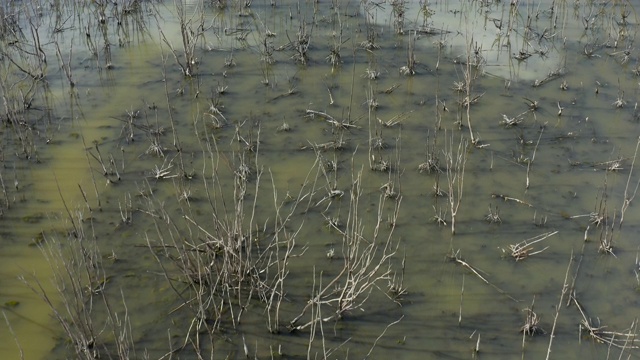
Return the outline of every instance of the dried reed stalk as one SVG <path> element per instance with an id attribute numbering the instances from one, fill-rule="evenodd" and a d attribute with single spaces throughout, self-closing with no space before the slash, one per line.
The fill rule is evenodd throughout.
<path id="1" fill-rule="evenodd" d="M 508 253 L 517 261 L 523 260 L 529 257 L 540 253 L 548 249 L 548 246 L 538 250 L 534 249 L 533 245 L 542 241 L 558 233 L 558 231 L 554 231 L 538 235 L 532 238 L 524 240 L 518 243 L 509 245 L 508 249 L 502 248 L 503 253 Z"/>

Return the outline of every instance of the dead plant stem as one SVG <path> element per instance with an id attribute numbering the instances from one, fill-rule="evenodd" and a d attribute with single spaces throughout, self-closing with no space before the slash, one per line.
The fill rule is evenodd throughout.
<path id="1" fill-rule="evenodd" d="M 542 135 L 544 131 L 544 126 L 540 128 L 540 130 L 539 135 L 535 146 L 533 152 L 531 159 L 529 160 L 527 164 L 526 183 L 526 189 L 529 189 L 530 183 L 530 173 L 531 167 L 535 159 L 536 154 L 540 141 Z"/>
<path id="2" fill-rule="evenodd" d="M 560 310 L 562 306 L 564 297 L 569 288 L 568 283 L 567 284 L 570 269 L 573 262 L 573 249 L 570 255 L 569 263 L 568 263 L 562 288 L 559 300 L 556 306 L 556 311 L 554 316 L 554 320 L 552 328 L 549 339 L 549 343 L 547 351 L 546 360 L 549 360 L 550 357 L 553 340 L 555 337 L 555 333 L 557 322 L 559 316 Z"/>
<path id="3" fill-rule="evenodd" d="M 640 185 L 640 178 L 638 181 L 632 196 L 629 195 L 629 187 L 634 168 L 635 163 L 640 145 L 640 137 L 638 137 L 631 166 L 630 169 L 625 188 L 624 195 L 623 203 L 621 209 L 621 214 L 619 223 L 619 227 L 621 227 L 623 223 L 625 214 L 626 211 L 637 194 L 638 188 Z"/>

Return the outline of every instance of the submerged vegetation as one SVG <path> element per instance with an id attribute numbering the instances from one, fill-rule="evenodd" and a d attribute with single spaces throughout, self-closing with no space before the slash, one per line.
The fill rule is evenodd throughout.
<path id="1" fill-rule="evenodd" d="M 389 358 L 402 352 L 404 358 L 515 358 L 626 358 L 640 355 L 636 312 L 640 282 L 640 249 L 635 241 L 640 214 L 634 201 L 640 184 L 636 163 L 640 144 L 637 99 L 640 56 L 634 44 L 640 20 L 635 1 L 358 1 L 216 1 L 211 0 L 27 1 L 0 4 L 0 119 L 0 215 L 3 249 L 1 304 L 6 326 L 2 330 L 1 358 L 162 359 L 191 358 Z"/>

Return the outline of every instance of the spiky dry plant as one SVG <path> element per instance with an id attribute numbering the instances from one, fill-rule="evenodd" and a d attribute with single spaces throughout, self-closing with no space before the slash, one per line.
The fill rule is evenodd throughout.
<path id="1" fill-rule="evenodd" d="M 531 336 L 538 335 L 547 333 L 539 326 L 540 319 L 537 314 L 533 310 L 533 304 L 532 306 L 522 310 L 526 313 L 524 325 L 520 328 L 520 332 L 521 332 L 525 335 Z"/>
<path id="2" fill-rule="evenodd" d="M 578 309 L 582 317 L 580 324 L 580 332 L 591 338 L 597 343 L 605 344 L 610 347 L 621 349 L 636 349 L 640 348 L 640 341 L 638 337 L 638 319 L 633 319 L 628 329 L 621 331 L 615 331 L 607 330 L 607 326 L 601 325 L 601 320 L 597 317 L 597 326 L 590 317 L 587 316 L 587 313 L 581 303 L 574 297 L 571 298 Z"/>
<path id="3" fill-rule="evenodd" d="M 50 266 L 55 289 L 51 294 L 35 275 L 30 277 L 20 276 L 20 280 L 36 294 L 50 309 L 54 318 L 63 330 L 68 340 L 66 344 L 78 359 L 93 360 L 104 357 L 126 360 L 130 358 L 134 352 L 133 339 L 130 332 L 131 328 L 130 320 L 123 292 L 121 294 L 124 312 L 119 314 L 114 311 L 106 291 L 111 277 L 106 274 L 102 262 L 103 258 L 97 245 L 96 239 L 87 235 L 81 221 L 83 217 L 82 212 L 78 211 L 76 224 L 64 243 L 54 236 L 44 236 L 45 240 L 39 245 L 45 260 Z"/>
<path id="4" fill-rule="evenodd" d="M 179 66 L 184 76 L 189 77 L 194 76 L 199 62 L 196 53 L 196 47 L 199 41 L 204 35 L 205 31 L 209 29 L 205 25 L 204 11 L 193 11 L 193 15 L 188 16 L 186 6 L 182 1 L 174 0 L 174 8 L 179 22 L 180 28 L 182 51 L 178 51 L 166 36 L 158 20 L 158 30 L 161 36 L 162 41 L 168 46 L 176 62 Z M 159 18 L 161 14 L 154 14 Z"/>
<path id="5" fill-rule="evenodd" d="M 456 217 L 458 213 L 463 196 L 465 170 L 467 158 L 467 140 L 461 136 L 455 152 L 453 145 L 453 134 L 450 138 L 445 135 L 446 140 L 443 152 L 446 166 L 446 177 L 448 188 L 448 198 L 450 207 L 451 221 L 451 233 L 455 235 L 456 229 Z"/>
<path id="6" fill-rule="evenodd" d="M 520 261 L 528 258 L 534 255 L 539 254 L 548 249 L 548 246 L 541 249 L 537 249 L 532 246 L 558 233 L 558 231 L 553 231 L 538 235 L 515 244 L 509 244 L 508 249 L 502 248 L 503 253 L 508 254 L 512 257 L 517 261 Z"/>
<path id="7" fill-rule="evenodd" d="M 498 224 L 502 223 L 502 220 L 500 216 L 498 207 L 496 204 L 495 208 L 492 208 L 490 203 L 489 207 L 489 213 L 483 219 L 489 223 L 494 223 Z"/>
<path id="8" fill-rule="evenodd" d="M 362 224 L 362 217 L 360 200 L 362 196 L 362 171 L 353 175 L 352 186 L 349 192 L 349 213 L 343 230 L 339 231 L 342 243 L 342 255 L 343 263 L 341 269 L 334 275 L 324 280 L 322 274 L 313 276 L 318 285 L 314 286 L 313 296 L 297 316 L 291 320 L 289 325 L 292 330 L 301 330 L 309 328 L 311 333 L 322 323 L 335 321 L 342 318 L 345 313 L 361 310 L 371 295 L 372 290 L 380 287 L 381 282 L 389 282 L 393 283 L 392 260 L 397 250 L 397 245 L 393 239 L 393 232 L 401 201 L 401 197 L 395 198 L 391 216 L 395 218 L 390 222 L 391 226 L 387 234 L 382 237 L 381 226 L 383 222 L 383 211 L 387 196 L 380 194 L 378 211 L 373 230 L 369 233 Z M 328 315 L 317 315 L 328 310 Z"/>

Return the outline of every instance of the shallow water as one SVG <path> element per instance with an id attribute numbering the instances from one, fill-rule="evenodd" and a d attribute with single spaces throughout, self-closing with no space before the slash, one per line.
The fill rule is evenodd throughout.
<path id="1" fill-rule="evenodd" d="M 391 3 L 262 2 L 246 7 L 231 2 L 223 9 L 188 1 L 184 12 L 195 30 L 202 13 L 206 29 L 195 45 L 195 76 L 185 78 L 167 44 L 172 44 L 180 61 L 184 62 L 175 3 L 145 3 L 128 14 L 109 4 L 104 25 L 95 4 L 58 3 L 60 20 L 69 16 L 69 27 L 52 35 L 53 24 L 43 20 L 40 30 L 48 60 L 45 89 L 37 91 L 32 109 L 17 114 L 31 126 L 5 124 L 2 130 L 2 282 L 0 298 L 9 326 L 0 327 L 0 358 L 32 359 L 76 356 L 52 310 L 17 277 L 23 275 L 32 286 L 37 278 L 58 309 L 64 309 L 51 278 L 65 258 L 46 261 L 36 242 L 70 256 L 77 247 L 100 248 L 98 273 L 108 277 L 103 289 L 89 297 L 99 353 L 116 357 L 113 329 L 124 329 L 131 358 L 159 358 L 186 344 L 175 356 L 194 357 L 193 296 L 180 273 L 176 247 L 207 243 L 231 230 L 229 241 L 242 241 L 242 253 L 253 256 L 266 287 L 276 290 L 275 271 L 284 264 L 284 238 L 296 240 L 288 261 L 279 328 L 268 332 L 275 311 L 244 287 L 239 298 L 216 293 L 207 309 L 209 321 L 221 321 L 211 340 L 201 327 L 201 352 L 219 357 L 297 358 L 336 357 L 370 358 L 543 358 L 579 359 L 638 356 L 636 339 L 624 339 L 621 333 L 635 333 L 638 301 L 638 209 L 633 199 L 620 222 L 625 197 L 632 198 L 640 177 L 633 167 L 640 126 L 636 110 L 638 53 L 634 48 L 639 2 L 518 2 L 430 2 L 432 13 L 425 21 L 418 2 L 407 2 L 402 33 L 396 33 Z M 371 243 L 382 245 L 389 235 L 395 254 L 376 274 L 383 277 L 362 294 L 363 305 L 336 318 L 290 333 L 286 325 L 305 309 L 311 294 L 340 274 L 347 251 L 340 230 L 360 240 L 360 253 Z M 454 190 L 454 200 L 461 197 L 453 236 L 447 170 L 456 175 L 455 164 L 446 164 L 447 151 L 466 158 L 462 190 Z M 310 37 L 306 65 L 292 59 L 301 19 Z M 466 61 L 476 56 L 477 66 L 470 66 L 472 104 L 468 112 L 456 83 L 465 81 Z M 531 303 L 545 333 L 524 337 L 520 331 Z M 593 327 L 616 332 L 614 344 L 602 343 L 579 327 L 585 316 Z M 519 262 L 511 256 L 510 246 L 543 234 L 554 234 L 532 246 Z M 59 42 L 65 64 L 70 61 L 75 87 L 70 88 L 53 43 Z M 387 277 L 401 278 L 406 293 L 393 301 Z M 415 74 L 408 77 L 399 73 L 411 48 L 415 53 Z M 9 83 L 25 75 L 5 61 L 2 80 Z M 436 172 L 418 171 L 429 155 L 440 160 Z M 326 58 L 339 43 L 340 63 L 333 68 Z M 360 45 L 374 32 L 377 49 L 365 50 Z M 214 264 L 222 258 L 218 248 L 201 261 Z M 332 316 L 336 301 L 321 307 L 321 318 Z M 611 253 L 600 251 L 601 239 L 612 239 Z M 32 5 L 23 3 L 4 7 L 8 14 Z M 513 58 L 521 50 L 531 56 L 523 61 Z M 105 302 L 119 320 L 108 320 Z M 86 31 L 99 51 L 92 55 Z M 383 160 L 389 171 L 371 170 Z M 331 190 L 344 191 L 343 197 L 329 197 Z M 487 214 L 499 215 L 500 221 L 487 222 Z M 624 31 L 615 48 L 612 35 Z M 342 290 L 346 280 L 341 276 L 335 287 Z M 7 57 L 17 53 L 3 43 Z M 628 14 L 626 26 L 620 24 L 622 13 Z M 612 333 L 594 333 L 607 341 Z M 280 228 L 277 216 L 289 218 Z M 433 195 L 438 184 L 445 196 Z M 341 128 L 326 120 L 344 121 Z M 382 146 L 369 147 L 378 137 Z M 566 273 L 568 293 L 562 293 Z M 55 13 L 48 3 L 40 8 Z M 23 14 L 21 26 L 30 29 Z M 433 221 L 437 214 L 447 225 Z M 235 194 L 245 185 L 244 197 Z M 246 163 L 249 173 L 238 171 Z"/>

